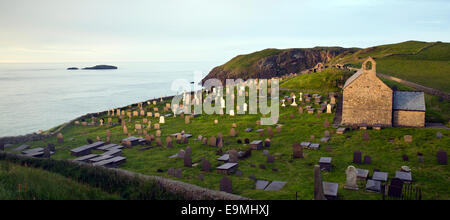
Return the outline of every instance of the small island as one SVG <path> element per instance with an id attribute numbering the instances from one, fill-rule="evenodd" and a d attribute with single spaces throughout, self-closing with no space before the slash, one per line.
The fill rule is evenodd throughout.
<path id="1" fill-rule="evenodd" d="M 71 67 L 67 68 L 67 70 L 78 70 L 80 68 L 76 67 Z"/>
<path id="2" fill-rule="evenodd" d="M 84 70 L 99 70 L 114 69 L 118 69 L 118 67 L 109 65 L 98 65 L 91 67 L 86 67 L 82 69 Z"/>

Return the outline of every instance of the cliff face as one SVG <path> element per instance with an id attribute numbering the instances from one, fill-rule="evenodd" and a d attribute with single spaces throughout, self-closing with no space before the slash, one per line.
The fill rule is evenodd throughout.
<path id="1" fill-rule="evenodd" d="M 354 52 L 355 49 L 349 49 L 337 47 L 315 47 L 317 48 L 301 49 L 296 49 L 278 50 L 270 49 L 246 55 L 242 55 L 234 58 L 225 64 L 214 68 L 203 80 L 204 83 L 207 79 L 216 78 L 223 82 L 227 79 L 236 79 L 240 78 L 244 80 L 251 78 L 266 78 L 277 77 L 292 73 L 299 73 L 304 70 L 312 68 L 319 62 L 326 63 L 339 54 Z"/>

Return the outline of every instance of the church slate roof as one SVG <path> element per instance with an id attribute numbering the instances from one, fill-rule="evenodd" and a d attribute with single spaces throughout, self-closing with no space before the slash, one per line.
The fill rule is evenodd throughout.
<path id="1" fill-rule="evenodd" d="M 426 109 L 425 104 L 424 93 L 423 92 L 413 91 L 395 91 L 394 93 L 393 108 L 395 110 L 399 110 L 420 111 L 425 111 Z"/>
<path id="2" fill-rule="evenodd" d="M 361 76 L 363 72 L 361 68 L 360 70 L 359 70 L 349 78 L 347 80 L 344 85 L 343 89 L 344 89 L 348 86 L 355 80 L 360 76 Z"/>

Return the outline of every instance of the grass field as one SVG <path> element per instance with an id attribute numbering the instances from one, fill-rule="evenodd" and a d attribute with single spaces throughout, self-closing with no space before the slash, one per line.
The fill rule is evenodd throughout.
<path id="1" fill-rule="evenodd" d="M 289 79 L 285 81 L 280 85 L 282 88 L 299 90 L 311 92 L 337 92 L 340 90 L 338 86 L 341 85 L 342 87 L 347 78 L 352 75 L 352 72 L 333 68 L 329 68 L 317 73 L 300 75 L 296 77 Z"/>
<path id="2" fill-rule="evenodd" d="M 20 166 L 4 161 L 0 161 L 0 199 L 5 200 L 115 200 L 120 199 L 120 196 L 103 192 L 102 190 L 81 184 L 75 181 L 60 175 L 39 169 Z"/>
<path id="3" fill-rule="evenodd" d="M 318 163 L 320 157 L 329 156 L 333 158 L 333 170 L 329 172 L 322 172 L 324 181 L 339 183 L 339 195 L 341 199 L 381 199 L 381 194 L 367 193 L 363 190 L 353 191 L 342 189 L 345 182 L 345 170 L 348 165 L 352 165 L 353 150 L 361 150 L 363 155 L 371 155 L 373 164 L 356 165 L 356 167 L 370 169 L 370 176 L 374 168 L 389 172 L 390 179 L 403 164 L 409 166 L 412 170 L 415 185 L 422 189 L 424 199 L 450 199 L 450 191 L 448 187 L 450 174 L 449 166 L 437 165 L 436 158 L 436 151 L 442 149 L 450 151 L 450 130 L 433 129 L 389 128 L 378 131 L 369 129 L 370 141 L 362 140 L 362 131 L 358 130 L 348 132 L 343 135 L 334 134 L 334 129 L 322 127 L 325 118 L 332 122 L 333 114 L 323 114 L 319 117 L 307 114 L 299 114 L 296 107 L 280 108 L 281 117 L 278 123 L 283 125 L 281 133 L 276 133 L 271 140 L 271 146 L 268 150 L 273 155 L 278 154 L 275 163 L 267 163 L 262 151 L 253 151 L 252 156 L 239 162 L 239 169 L 243 174 L 242 178 L 235 175 L 230 176 L 233 182 L 233 193 L 255 199 L 295 199 L 296 191 L 301 199 L 309 200 L 313 198 L 313 166 Z M 224 176 L 215 172 L 207 173 L 202 172 L 200 165 L 189 168 L 183 167 L 183 160 L 168 157 L 189 146 L 192 148 L 192 158 L 194 164 L 199 162 L 202 157 L 208 159 L 212 164 L 213 169 L 219 165 L 217 152 L 217 148 L 205 146 L 194 140 L 199 134 L 205 137 L 216 136 L 220 131 L 224 136 L 224 143 L 223 152 L 230 149 L 245 150 L 250 146 L 243 144 L 237 144 L 237 139 L 264 140 L 268 136 L 262 137 L 254 131 L 249 133 L 243 132 L 247 128 L 266 128 L 255 123 L 262 115 L 242 115 L 234 116 L 203 115 L 192 119 L 190 125 L 185 125 L 183 118 L 166 118 L 166 123 L 161 126 L 163 143 L 167 135 L 179 132 L 183 130 L 194 135 L 190 140 L 188 145 L 174 143 L 174 148 L 157 147 L 144 151 L 138 151 L 139 146 L 123 150 L 127 160 L 120 168 L 145 174 L 173 178 L 167 175 L 168 168 L 183 168 L 183 176 L 179 180 L 215 190 L 219 190 L 219 180 Z M 112 127 L 89 127 L 70 125 L 63 130 L 65 144 L 57 144 L 56 137 L 29 143 L 32 147 L 42 147 L 55 142 L 57 151 L 53 158 L 66 159 L 73 159 L 69 152 L 70 149 L 87 144 L 86 138 L 94 140 L 98 136 L 105 141 L 106 129 L 110 129 L 112 135 L 111 139 L 112 143 L 118 143 L 125 137 L 120 126 Z M 325 130 L 332 131 L 330 143 L 322 143 L 319 151 L 305 150 L 305 158 L 291 160 L 292 144 L 307 141 L 318 143 Z M 259 179 L 274 181 L 286 181 L 287 185 L 280 191 L 276 192 L 263 191 L 254 189 L 254 182 L 248 177 L 253 174 Z M 229 132 L 233 123 L 238 124 L 239 137 L 230 137 Z M 137 117 L 127 124 L 128 130 L 132 131 L 136 122 L 141 121 L 143 117 Z M 425 163 L 419 163 L 416 156 L 419 151 L 425 155 Z M 402 140 L 404 135 L 413 135 L 413 143 L 406 143 Z M 410 161 L 402 161 L 403 154 L 409 155 Z M 438 131 L 444 134 L 443 138 L 435 138 Z M 204 174 L 203 182 L 198 178 L 198 174 Z M 267 168 L 263 169 L 258 168 L 260 164 L 265 164 Z M 219 126 L 213 123 L 214 119 L 219 119 Z M 155 129 L 150 129 L 148 134 L 155 134 Z M 159 121 L 154 118 L 150 118 L 153 124 Z M 325 150 L 327 146 L 331 148 L 331 153 Z M 163 103 L 156 105 L 162 110 Z M 164 173 L 159 173 L 157 169 L 162 169 Z M 281 97 L 289 93 L 281 93 Z M 294 118 L 290 118 L 290 114 L 294 114 Z M 327 97 L 327 92 L 321 94 Z M 276 172 L 271 168 L 278 168 Z M 113 122 L 118 122 L 116 117 Z"/>
<path id="4" fill-rule="evenodd" d="M 367 57 L 371 56 L 375 58 L 377 63 L 377 72 L 390 75 L 428 87 L 440 90 L 446 92 L 450 92 L 450 86 L 447 85 L 450 80 L 450 43 L 432 43 L 413 41 L 408 41 L 402 43 L 378 46 L 361 50 L 353 54 L 340 57 L 339 56 L 332 60 L 331 63 L 341 63 L 360 68 L 361 64 Z"/>

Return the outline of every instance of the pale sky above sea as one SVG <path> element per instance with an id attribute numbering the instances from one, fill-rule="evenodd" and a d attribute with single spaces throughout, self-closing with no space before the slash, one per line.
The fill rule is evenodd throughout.
<path id="1" fill-rule="evenodd" d="M 108 62 L 121 61 L 125 62 L 144 61 L 215 61 L 220 64 L 239 54 L 244 54 L 267 48 L 301 48 L 319 46 L 365 47 L 410 40 L 450 42 L 450 1 L 442 0 L 353 0 L 270 0 L 135 0 L 131 1 L 103 0 L 0 0 L 0 62 Z"/>

